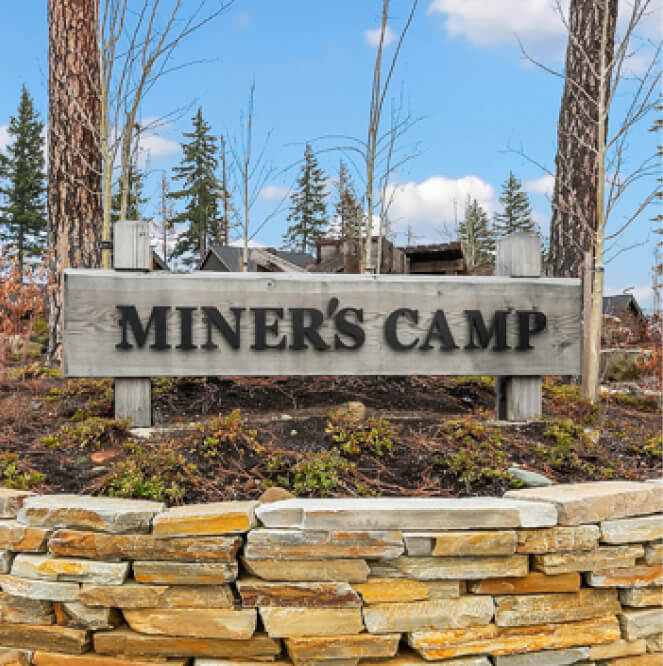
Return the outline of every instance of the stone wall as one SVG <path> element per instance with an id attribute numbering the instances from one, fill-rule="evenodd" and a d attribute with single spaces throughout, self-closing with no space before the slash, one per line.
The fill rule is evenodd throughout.
<path id="1" fill-rule="evenodd" d="M 73 496 L 39 496 L 0 488 L 0 646 L 0 664 L 34 664 L 38 666 L 119 666 L 264 664 L 307 666 L 415 666 L 430 661 L 457 666 L 494 666 L 584 664 L 663 665 L 663 485 L 659 483 L 607 482 L 511 491 L 503 498 L 398 498 L 221 503 L 167 509 L 155 502 Z"/>

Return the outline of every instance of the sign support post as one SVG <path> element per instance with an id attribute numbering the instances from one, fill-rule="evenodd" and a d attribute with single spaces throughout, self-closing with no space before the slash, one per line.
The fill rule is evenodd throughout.
<path id="1" fill-rule="evenodd" d="M 149 223 L 140 221 L 119 221 L 114 224 L 114 270 L 121 271 L 148 272 L 151 268 L 151 251 L 149 237 Z M 151 412 L 151 378 L 114 378 L 114 393 L 115 419 L 130 419 L 133 425 L 137 427 L 148 427 L 152 425 Z"/>
<path id="2" fill-rule="evenodd" d="M 542 380 L 540 376 L 503 376 L 495 378 L 496 394 L 496 416 L 499 420 L 518 421 L 529 420 L 540 416 L 542 412 L 542 394 L 541 390 Z M 495 275 L 516 278 L 533 278 L 541 276 L 541 244 L 539 234 L 518 232 L 497 241 Z"/>

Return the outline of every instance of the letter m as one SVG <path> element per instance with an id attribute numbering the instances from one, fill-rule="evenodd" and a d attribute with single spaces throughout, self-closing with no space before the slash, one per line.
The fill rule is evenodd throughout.
<path id="1" fill-rule="evenodd" d="M 171 345 L 167 344 L 167 317 L 170 306 L 157 306 L 153 307 L 145 327 L 143 327 L 135 306 L 123 306 L 117 305 L 117 309 L 121 316 L 119 322 L 122 334 L 121 342 L 116 345 L 116 349 L 126 350 L 132 349 L 134 345 L 128 342 L 128 332 L 130 328 L 138 348 L 143 348 L 148 338 L 151 329 L 154 325 L 154 343 L 150 345 L 150 349 L 161 350 L 169 349 Z"/>

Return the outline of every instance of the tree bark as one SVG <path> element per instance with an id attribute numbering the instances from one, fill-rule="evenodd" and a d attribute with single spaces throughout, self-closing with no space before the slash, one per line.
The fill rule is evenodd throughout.
<path id="1" fill-rule="evenodd" d="M 585 251 L 593 251 L 598 222 L 597 197 L 599 182 L 598 153 L 599 149 L 598 104 L 600 85 L 601 46 L 604 11 L 608 12 L 607 38 L 604 42 L 604 54 L 610 63 L 613 56 L 618 0 L 571 0 L 569 12 L 569 38 L 566 57 L 565 83 L 559 116 L 555 184 L 552 203 L 552 215 L 550 239 L 550 263 L 554 277 L 580 277 Z"/>
<path id="2" fill-rule="evenodd" d="M 48 153 L 48 238 L 53 288 L 49 297 L 49 360 L 53 365 L 62 361 L 63 315 L 63 270 L 69 267 L 98 268 L 101 260 L 100 244 L 103 218 L 101 200 L 101 154 L 98 138 L 100 114 L 99 85 L 99 58 L 97 36 L 97 0 L 49 0 L 49 98 Z"/>

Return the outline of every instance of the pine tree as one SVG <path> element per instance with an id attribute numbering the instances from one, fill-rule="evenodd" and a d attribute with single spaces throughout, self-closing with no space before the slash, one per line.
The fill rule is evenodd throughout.
<path id="1" fill-rule="evenodd" d="M 504 212 L 494 215 L 494 228 L 497 236 L 506 236 L 516 232 L 531 232 L 536 230 L 535 224 L 531 216 L 532 212 L 528 196 L 521 188 L 521 183 L 510 170 L 509 176 L 502 187 L 502 194 L 499 199 L 504 208 Z"/>
<path id="2" fill-rule="evenodd" d="M 360 237 L 362 226 L 362 209 L 357 199 L 353 185 L 351 181 L 347 167 L 341 159 L 339 167 L 338 198 L 335 208 L 338 221 L 337 230 L 338 236 L 343 239 Z"/>
<path id="3" fill-rule="evenodd" d="M 326 216 L 326 206 L 325 177 L 309 144 L 306 144 L 304 159 L 300 177 L 297 182 L 297 190 L 292 193 L 290 212 L 287 219 L 291 223 L 283 237 L 286 246 L 295 247 L 305 252 L 314 245 L 315 239 L 322 237 L 324 233 L 324 228 L 327 223 Z"/>
<path id="4" fill-rule="evenodd" d="M 465 258 L 469 269 L 482 265 L 489 265 L 494 262 L 495 240 L 493 232 L 490 227 L 488 216 L 477 200 L 472 198 L 468 195 L 465 206 L 464 219 L 458 224 L 458 236 L 461 242 Z"/>
<path id="5" fill-rule="evenodd" d="M 3 182 L 0 192 L 2 199 L 0 206 L 0 239 L 6 249 L 17 258 L 21 273 L 26 258 L 38 256 L 44 251 L 45 247 L 47 221 L 45 195 L 46 189 L 42 131 L 44 126 L 34 108 L 32 99 L 24 85 L 22 89 L 17 116 L 11 117 L 8 132 L 12 140 L 2 160 L 0 172 Z"/>
<path id="6" fill-rule="evenodd" d="M 172 223 L 185 222 L 187 227 L 180 237 L 170 256 L 179 257 L 186 255 L 183 262 L 194 265 L 202 258 L 211 241 L 216 240 L 222 235 L 221 230 L 222 220 L 218 210 L 219 200 L 222 196 L 221 187 L 215 172 L 218 166 L 216 138 L 212 135 L 209 124 L 203 119 L 201 107 L 193 118 L 193 130 L 183 136 L 191 141 L 182 144 L 183 156 L 180 166 L 174 168 L 174 180 L 182 181 L 182 188 L 170 193 L 168 198 L 186 201 L 185 209 L 173 218 Z"/>

